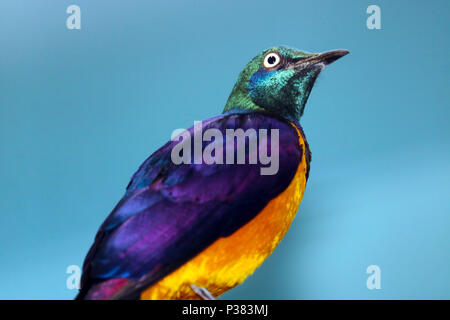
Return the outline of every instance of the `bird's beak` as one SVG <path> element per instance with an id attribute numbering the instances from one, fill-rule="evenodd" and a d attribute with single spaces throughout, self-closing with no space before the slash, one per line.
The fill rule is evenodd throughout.
<path id="1" fill-rule="evenodd" d="M 307 67 L 314 66 L 318 66 L 323 68 L 329 64 L 348 54 L 350 51 L 343 49 L 341 50 L 335 50 L 317 54 L 312 54 L 309 56 L 296 62 L 293 67 L 298 70 L 303 69 Z"/>

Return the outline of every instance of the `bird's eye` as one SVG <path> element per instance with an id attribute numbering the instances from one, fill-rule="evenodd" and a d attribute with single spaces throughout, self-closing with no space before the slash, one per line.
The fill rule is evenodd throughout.
<path id="1" fill-rule="evenodd" d="M 267 54 L 264 59 L 263 62 L 264 67 L 268 69 L 271 69 L 279 65 L 281 61 L 281 57 L 278 53 L 274 52 L 271 52 Z"/>

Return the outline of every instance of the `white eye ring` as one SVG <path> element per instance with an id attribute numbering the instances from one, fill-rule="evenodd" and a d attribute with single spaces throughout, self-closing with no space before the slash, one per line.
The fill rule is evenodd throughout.
<path id="1" fill-rule="evenodd" d="M 271 69 L 275 67 L 280 64 L 281 60 L 281 56 L 278 53 L 274 52 L 269 52 L 265 57 L 263 61 L 263 66 L 268 69 Z"/>

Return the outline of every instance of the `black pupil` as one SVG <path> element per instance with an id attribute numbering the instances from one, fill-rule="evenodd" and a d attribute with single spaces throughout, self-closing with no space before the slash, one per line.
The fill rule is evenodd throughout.
<path id="1" fill-rule="evenodd" d="M 274 64 L 276 61 L 276 57 L 272 55 L 272 57 L 271 55 L 268 59 L 268 63 L 270 64 Z"/>

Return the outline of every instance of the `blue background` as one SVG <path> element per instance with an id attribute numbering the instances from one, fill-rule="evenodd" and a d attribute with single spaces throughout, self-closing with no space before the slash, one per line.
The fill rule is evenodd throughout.
<path id="1" fill-rule="evenodd" d="M 311 95 L 302 122 L 313 153 L 311 175 L 299 213 L 286 237 L 271 257 L 244 284 L 226 294 L 222 298 L 317 299 L 418 299 L 450 298 L 450 250 L 449 49 L 449 1 L 225 1 L 43 1 L 1 0 L 0 8 L 0 299 L 71 299 L 76 291 L 66 289 L 67 265 L 81 264 L 99 225 L 122 195 L 130 177 L 144 159 L 171 137 L 173 130 L 220 113 L 239 72 L 252 57 L 265 48 L 282 44 L 314 52 L 346 47 L 352 53 L 323 71 Z M 66 29 L 66 9 L 71 3 L 81 6 L 82 30 Z M 382 30 L 368 30 L 366 9 L 369 4 L 380 5 Z M 366 268 L 373 263 L 381 267 L 381 290 L 368 290 Z"/>

